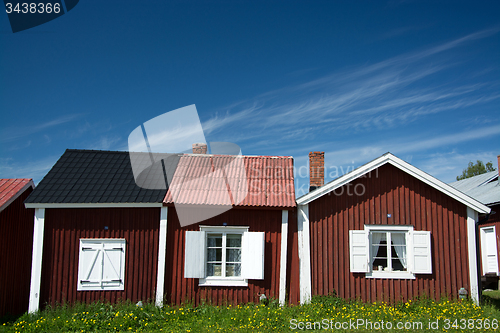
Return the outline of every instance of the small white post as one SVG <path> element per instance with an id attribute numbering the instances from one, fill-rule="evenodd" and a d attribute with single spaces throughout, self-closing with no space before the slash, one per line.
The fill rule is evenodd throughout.
<path id="1" fill-rule="evenodd" d="M 158 269 L 157 276 L 156 301 L 156 306 L 161 307 L 163 306 L 164 286 L 165 269 L 166 253 L 167 229 L 167 219 L 168 207 L 162 207 L 161 210 L 159 237 L 158 262 L 157 269 Z"/>
<path id="2" fill-rule="evenodd" d="M 35 208 L 34 225 L 33 246 L 32 261 L 31 278 L 30 293 L 28 313 L 34 313 L 39 310 L 40 296 L 41 277 L 42 261 L 44 230 L 44 222 L 45 208 Z"/>
<path id="3" fill-rule="evenodd" d="M 280 273 L 279 296 L 279 302 L 281 306 L 285 305 L 286 292 L 287 256 L 288 229 L 288 210 L 282 210 L 281 235 L 281 243 L 280 266 Z"/>

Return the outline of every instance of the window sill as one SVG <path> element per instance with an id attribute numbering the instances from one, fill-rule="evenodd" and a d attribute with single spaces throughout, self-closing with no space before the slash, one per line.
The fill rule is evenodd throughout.
<path id="1" fill-rule="evenodd" d="M 248 280 L 244 279 L 220 279 L 206 278 L 204 279 L 199 279 L 199 286 L 203 287 L 206 286 L 231 286 L 244 287 L 248 287 Z"/>
<path id="2" fill-rule="evenodd" d="M 373 278 L 392 279 L 416 279 L 415 274 L 414 274 L 407 272 L 373 272 L 371 273 L 366 273 L 366 278 Z"/>

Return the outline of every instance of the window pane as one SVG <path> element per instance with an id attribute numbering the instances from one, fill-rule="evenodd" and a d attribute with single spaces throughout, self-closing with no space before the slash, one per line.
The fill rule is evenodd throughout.
<path id="1" fill-rule="evenodd" d="M 407 254 L 406 241 L 406 237 L 405 233 L 392 233 L 391 236 L 392 243 L 391 250 L 391 254 L 392 258 L 398 258 L 395 260 L 393 260 L 392 264 L 393 270 L 400 270 L 398 271 L 406 270 L 407 264 Z"/>
<path id="2" fill-rule="evenodd" d="M 209 263 L 208 265 L 207 263 L 207 276 L 221 276 L 222 271 L 221 267 L 223 266 L 220 264 Z"/>
<path id="3" fill-rule="evenodd" d="M 207 261 L 221 261 L 222 259 L 222 249 L 219 249 L 215 248 L 213 249 L 208 249 Z"/>
<path id="4" fill-rule="evenodd" d="M 406 268 L 403 266 L 402 262 L 398 259 L 392 259 L 392 267 L 393 271 L 406 271 Z"/>
<path id="5" fill-rule="evenodd" d="M 226 237 L 226 246 L 229 247 L 241 247 L 241 239 L 242 235 L 240 234 L 227 234 Z"/>
<path id="6" fill-rule="evenodd" d="M 241 249 L 227 249 L 226 252 L 226 262 L 241 262 Z"/>
<path id="7" fill-rule="evenodd" d="M 208 247 L 222 247 L 222 234 L 209 234 L 207 238 Z"/>
<path id="8" fill-rule="evenodd" d="M 226 267 L 226 275 L 227 277 L 240 276 L 241 274 L 241 264 L 227 264 Z"/>

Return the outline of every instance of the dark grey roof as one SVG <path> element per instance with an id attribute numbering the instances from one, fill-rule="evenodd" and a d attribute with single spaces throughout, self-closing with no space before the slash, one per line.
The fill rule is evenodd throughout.
<path id="1" fill-rule="evenodd" d="M 165 177 L 165 173 L 171 178 L 177 166 L 180 156 L 176 154 L 163 154 L 133 153 L 134 168 L 140 187 L 136 183 L 133 172 L 129 152 L 67 149 L 65 152 L 26 200 L 25 203 L 162 203 L 168 187 Z M 159 162 L 151 165 L 151 159 Z M 137 170 L 144 171 L 137 176 Z"/>

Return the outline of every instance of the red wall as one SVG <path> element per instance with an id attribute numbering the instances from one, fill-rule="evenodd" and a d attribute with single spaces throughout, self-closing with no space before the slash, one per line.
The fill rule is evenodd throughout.
<path id="1" fill-rule="evenodd" d="M 47 303 L 52 304 L 79 301 L 88 303 L 99 300 L 105 300 L 113 302 L 120 300 L 130 300 L 134 302 L 153 299 L 156 289 L 160 208 L 85 208 L 83 209 L 46 209 L 42 268 L 41 297 L 40 305 L 42 309 Z M 77 291 L 79 244 L 79 238 L 126 238 L 125 287 L 123 291 Z M 106 232 L 104 226 L 109 228 Z"/>
<path id="2" fill-rule="evenodd" d="M 467 251 L 466 206 L 445 195 L 413 177 L 390 165 L 384 165 L 365 177 L 351 182 L 350 193 L 354 193 L 354 186 L 359 194 L 365 189 L 364 195 L 347 195 L 348 185 L 336 190 L 337 195 L 333 192 L 318 199 L 309 204 L 312 276 L 312 295 L 326 295 L 335 292 L 342 298 L 358 298 L 370 302 L 383 300 L 389 302 L 405 301 L 424 294 L 435 299 L 449 295 L 456 299 L 459 288 L 463 287 L 469 290 L 468 261 Z M 433 274 L 418 274 L 415 280 L 395 279 L 366 279 L 365 274 L 350 273 L 349 260 L 349 230 L 364 230 L 364 224 L 395 225 L 413 225 L 415 230 L 431 230 L 432 268 Z M 389 219 L 386 214 L 393 214 Z"/>
<path id="3" fill-rule="evenodd" d="M 282 210 L 244 209 L 232 209 L 220 215 L 200 223 L 181 228 L 174 207 L 168 207 L 168 222 L 167 245 L 165 280 L 165 299 L 166 303 L 181 304 L 186 301 L 197 305 L 203 302 L 219 305 L 251 302 L 258 303 L 260 294 L 264 294 L 268 297 L 278 299 L 279 287 L 279 277 L 281 238 L 281 226 Z M 199 225 L 216 225 L 220 226 L 225 222 L 229 226 L 249 226 L 249 231 L 265 232 L 265 247 L 264 280 L 248 280 L 248 287 L 198 287 L 198 279 L 184 279 L 184 264 L 185 230 L 199 231 Z M 292 217 L 289 213 L 289 224 L 293 224 Z"/>
<path id="4" fill-rule="evenodd" d="M 25 209 L 23 202 L 32 191 L 32 188 L 29 188 L 0 213 L 0 317 L 7 314 L 18 315 L 27 312 L 28 308 L 31 274 L 31 266 L 34 220 L 34 209 Z"/>

